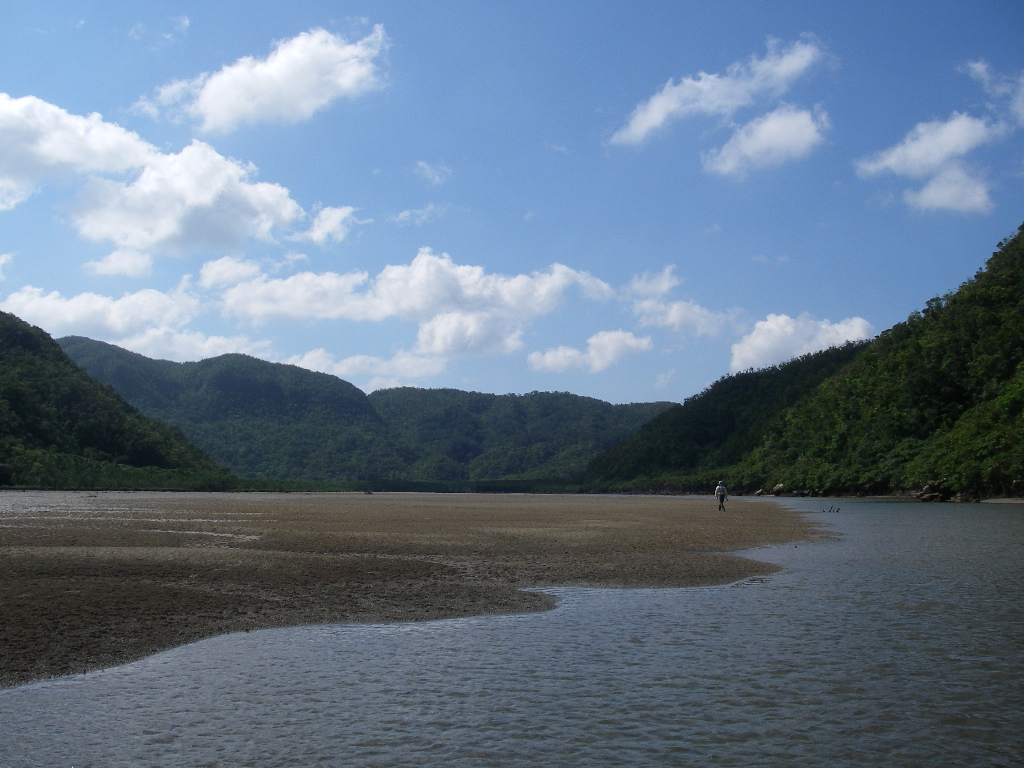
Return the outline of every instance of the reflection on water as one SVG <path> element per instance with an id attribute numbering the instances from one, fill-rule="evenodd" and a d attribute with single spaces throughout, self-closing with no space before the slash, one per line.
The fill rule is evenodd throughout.
<path id="1" fill-rule="evenodd" d="M 724 766 L 1018 766 L 1024 758 L 1024 506 L 853 503 L 844 500 L 839 514 L 813 515 L 838 533 L 833 539 L 757 550 L 754 556 L 787 566 L 782 574 L 726 587 L 677 590 L 558 590 L 560 607 L 549 613 L 383 626 L 334 626 L 271 630 L 210 639 L 111 670 L 0 691 L 0 766 L 531 766 L 535 765 Z M 793 500 L 799 509 L 821 510 L 821 500 Z"/>

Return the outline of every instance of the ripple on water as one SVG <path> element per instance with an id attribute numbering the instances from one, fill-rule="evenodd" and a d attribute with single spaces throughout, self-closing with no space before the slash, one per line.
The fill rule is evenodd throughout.
<path id="1" fill-rule="evenodd" d="M 217 637 L 122 667 L 0 692 L 0 765 L 145 766 L 190 765 L 529 766 L 543 763 L 582 765 L 853 766 L 1020 765 L 1024 746 L 1021 546 L 1024 542 L 1024 507 L 845 504 L 842 512 L 821 517 L 842 536 L 818 542 L 759 550 L 754 555 L 786 565 L 786 572 L 725 587 L 675 590 L 554 590 L 560 606 L 549 613 L 460 619 L 418 624 L 302 627 Z"/>

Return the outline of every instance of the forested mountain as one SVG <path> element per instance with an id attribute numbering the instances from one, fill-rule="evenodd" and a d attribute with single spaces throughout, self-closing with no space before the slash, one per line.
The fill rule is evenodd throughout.
<path id="1" fill-rule="evenodd" d="M 945 478 L 942 490 L 982 496 L 1024 491 L 1024 224 L 1015 236 L 1003 242 L 984 267 L 957 291 L 929 301 L 924 309 L 880 335 L 856 361 L 785 415 L 768 430 L 761 446 L 741 464 L 741 476 L 746 483 L 783 483 L 790 487 L 845 491 L 884 492 L 921 486 Z"/>
<path id="2" fill-rule="evenodd" d="M 96 381 L 70 359 L 47 333 L 9 314 L 0 312 L 0 485 L 43 487 L 159 487 L 171 488 L 218 487 L 231 478 L 176 429 L 139 413 L 111 388 Z"/>
<path id="3" fill-rule="evenodd" d="M 646 490 L 708 490 L 722 477 L 735 489 L 782 488 L 791 493 L 889 493 L 926 487 L 945 498 L 957 493 L 970 497 L 1024 493 L 1024 224 L 1015 236 L 1002 242 L 983 269 L 956 291 L 929 301 L 926 307 L 864 346 L 834 350 L 763 371 L 730 377 L 653 422 L 632 439 L 595 459 L 587 472 L 591 488 Z M 766 398 L 753 392 L 754 417 L 743 397 L 725 397 L 755 383 L 777 382 L 776 392 L 788 391 L 781 379 L 829 359 L 838 362 L 845 355 L 852 359 L 787 408 L 783 398 Z M 718 448 L 706 427 L 710 418 L 734 425 L 728 439 Z"/>
<path id="4" fill-rule="evenodd" d="M 617 405 L 565 393 L 502 395 L 410 388 L 378 391 L 369 396 L 337 377 L 239 355 L 226 355 L 190 364 L 153 360 L 108 344 L 80 337 L 66 337 L 59 341 L 69 355 L 99 380 L 109 384 L 142 412 L 175 425 L 212 457 L 241 476 L 312 481 L 393 480 L 416 481 L 466 481 L 580 475 L 593 455 L 629 435 L 671 403 Z"/>
<path id="5" fill-rule="evenodd" d="M 371 392 L 368 400 L 402 444 L 413 448 L 419 455 L 412 467 L 412 476 L 436 479 L 473 479 L 575 477 L 582 473 L 594 454 L 628 437 L 643 424 L 673 404 L 663 402 L 619 405 L 563 392 L 535 392 L 522 395 L 495 395 L 449 389 L 424 389 L 405 387 Z"/>
<path id="6" fill-rule="evenodd" d="M 362 391 L 337 377 L 288 365 L 270 363 L 235 353 L 192 363 L 153 360 L 112 345 L 80 337 L 66 337 L 58 340 L 71 357 L 97 379 L 110 385 L 140 411 L 174 425 L 222 465 L 243 476 L 278 479 L 317 481 L 405 478 L 412 456 L 403 456 Z"/>
<path id="7" fill-rule="evenodd" d="M 625 441 L 596 456 L 587 469 L 587 482 L 617 481 L 669 472 L 676 474 L 728 466 L 736 463 L 760 444 L 768 425 L 863 351 L 869 342 L 857 342 L 800 357 L 786 363 L 759 370 L 746 371 L 720 379 L 702 392 L 658 415 Z"/>

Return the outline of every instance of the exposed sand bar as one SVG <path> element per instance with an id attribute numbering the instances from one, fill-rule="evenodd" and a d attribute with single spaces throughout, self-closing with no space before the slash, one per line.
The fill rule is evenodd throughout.
<path id="1" fill-rule="evenodd" d="M 548 609 L 553 605 L 550 596 L 521 591 L 526 587 L 572 585 L 630 587 L 711 585 L 773 572 L 776 566 L 736 556 L 728 551 L 809 538 L 816 529 L 797 514 L 771 502 L 733 501 L 722 514 L 711 499 L 688 497 L 426 494 L 229 494 L 0 492 L 0 685 L 5 686 L 122 663 L 181 644 L 226 632 L 315 623 L 406 621 Z"/>

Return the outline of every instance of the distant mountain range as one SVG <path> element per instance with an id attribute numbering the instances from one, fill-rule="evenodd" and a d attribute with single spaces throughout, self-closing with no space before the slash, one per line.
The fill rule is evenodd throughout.
<path id="1" fill-rule="evenodd" d="M 1016 235 L 1003 241 L 982 269 L 956 291 L 929 301 L 926 307 L 866 344 L 826 351 L 766 370 L 726 377 L 704 392 L 656 418 L 626 442 L 594 458 L 586 474 L 585 487 L 591 490 L 662 491 L 708 491 L 722 478 L 736 490 L 826 494 L 845 493 L 877 494 L 923 489 L 928 499 L 1024 495 L 1024 224 Z"/>
<path id="2" fill-rule="evenodd" d="M 141 412 L 175 426 L 218 463 L 245 477 L 322 482 L 388 480 L 451 482 L 458 481 L 507 480 L 580 476 L 594 455 L 631 435 L 643 424 L 673 404 L 668 402 L 618 405 L 566 393 L 541 393 L 494 395 L 447 389 L 395 388 L 369 394 L 334 376 L 232 353 L 190 364 L 153 360 L 109 344 L 81 337 L 64 337 L 58 342 L 72 359 L 99 381 L 109 385 Z"/>
<path id="3" fill-rule="evenodd" d="M 38 487 L 239 488 L 239 476 L 267 483 L 433 483 L 437 489 L 529 489 L 602 492 L 708 492 L 722 478 L 736 491 L 812 494 L 878 494 L 922 490 L 925 500 L 1024 494 L 1024 224 L 970 280 L 869 342 L 848 344 L 765 369 L 728 375 L 686 402 L 616 405 L 563 392 L 493 395 L 446 389 L 396 388 L 367 394 L 337 377 L 239 355 L 226 355 L 190 364 L 155 360 L 85 337 L 67 337 L 58 341 L 11 315 L 0 313 L 0 485 Z"/>

